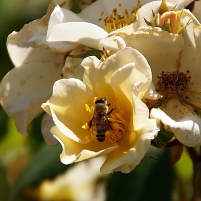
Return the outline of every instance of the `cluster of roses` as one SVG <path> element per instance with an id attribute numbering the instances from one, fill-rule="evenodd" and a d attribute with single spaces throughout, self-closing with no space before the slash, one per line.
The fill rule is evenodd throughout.
<path id="1" fill-rule="evenodd" d="M 38 115 L 45 111 L 42 123 L 42 131 L 45 141 L 50 145 L 54 145 L 60 142 L 63 148 L 61 155 L 61 161 L 65 164 L 76 162 L 95 157 L 106 155 L 106 159 L 101 168 L 101 172 L 106 173 L 117 171 L 128 173 L 138 165 L 150 147 L 151 141 L 155 146 L 162 147 L 175 140 L 180 144 L 190 147 L 196 147 L 201 145 L 201 78 L 201 25 L 198 19 L 185 6 L 192 2 L 186 0 L 176 5 L 165 1 L 143 2 L 136 2 L 115 0 L 111 1 L 99 0 L 87 5 L 85 1 L 77 1 L 80 9 L 78 15 L 73 9 L 74 2 L 70 0 L 60 1 L 52 0 L 45 16 L 26 25 L 18 32 L 14 32 L 9 35 L 7 41 L 8 52 L 15 66 L 3 79 L 0 86 L 0 92 L 1 104 L 9 116 L 13 118 L 20 133 L 28 135 L 27 128 Z M 108 107 L 114 110 L 108 116 L 109 125 L 105 140 L 100 143 L 95 137 L 88 123 L 93 117 L 95 96 L 107 99 Z M 166 135 L 165 141 L 161 142 L 162 135 Z"/>

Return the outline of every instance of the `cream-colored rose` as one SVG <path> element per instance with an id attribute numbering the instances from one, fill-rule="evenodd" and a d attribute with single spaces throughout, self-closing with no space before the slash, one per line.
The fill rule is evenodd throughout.
<path id="1" fill-rule="evenodd" d="M 61 15 L 55 19 L 55 10 L 60 9 L 66 11 L 70 9 L 71 1 L 57 0 L 53 0 L 50 4 L 46 14 L 43 18 L 33 21 L 26 25 L 18 32 L 14 32 L 9 35 L 7 39 L 7 49 L 15 68 L 8 72 L 2 80 L 0 87 L 0 92 L 1 104 L 9 116 L 13 118 L 19 132 L 26 136 L 28 135 L 27 128 L 30 124 L 32 120 L 42 113 L 41 105 L 44 101 L 48 100 L 52 92 L 52 87 L 55 81 L 64 77 L 74 77 L 82 80 L 84 68 L 80 64 L 83 59 L 73 57 L 73 56 L 81 53 L 87 49 L 87 47 L 80 44 L 79 41 L 68 42 L 64 41 L 50 42 L 46 40 L 49 31 L 54 20 L 62 20 L 63 22 L 73 20 Z M 48 130 L 42 130 L 46 141 L 51 145 L 52 145 L 58 142 L 50 135 Z M 43 121 L 43 125 L 47 125 L 52 126 L 53 122 L 46 116 Z M 94 41 L 92 35 L 90 41 Z M 82 34 L 85 30 L 78 32 Z"/>
<path id="2" fill-rule="evenodd" d="M 157 119 L 158 124 L 163 124 L 167 130 L 171 131 L 181 143 L 187 146 L 193 147 L 201 145 L 201 124 L 200 113 L 201 105 L 200 70 L 201 62 L 200 58 L 201 52 L 200 46 L 201 36 L 201 24 L 190 11 L 184 9 L 182 12 L 174 12 L 170 13 L 169 10 L 160 16 L 164 16 L 163 23 L 171 21 L 169 31 L 163 30 L 161 23 L 156 21 L 155 22 L 158 27 L 153 27 L 145 25 L 142 19 L 143 13 L 146 19 L 151 22 L 151 18 L 150 13 L 144 11 L 151 8 L 155 13 L 159 7 L 159 2 L 152 2 L 139 9 L 137 13 L 139 19 L 131 26 L 136 28 L 135 32 L 126 33 L 127 27 L 123 28 L 110 37 L 105 39 L 109 45 L 107 47 L 111 46 L 111 51 L 116 51 L 120 47 L 124 47 L 128 46 L 136 49 L 142 53 L 150 64 L 152 71 L 154 88 L 152 85 L 152 98 L 149 92 L 146 94 L 146 98 L 151 99 L 156 95 L 156 100 L 159 96 L 155 94 L 155 88 L 164 97 L 158 101 L 156 105 L 163 105 L 159 108 L 155 108 L 151 110 L 151 117 Z M 104 40 L 103 38 L 100 44 L 104 46 Z M 143 26 L 137 28 L 136 24 Z M 109 40 L 113 40 L 113 42 L 108 42 Z"/>
<path id="3" fill-rule="evenodd" d="M 193 147 L 201 145 L 201 124 L 200 113 L 201 105 L 200 84 L 201 50 L 200 46 L 201 36 L 201 24 L 190 11 L 185 9 L 181 11 L 167 11 L 159 16 L 157 16 L 157 9 L 159 10 L 160 2 L 151 2 L 138 10 L 137 15 L 137 21 L 130 25 L 110 34 L 107 38 L 101 40 L 100 45 L 105 47 L 114 52 L 123 47 L 131 47 L 141 52 L 145 57 L 151 66 L 154 86 L 151 87 L 146 94 L 146 98 L 150 99 L 159 98 L 160 96 L 156 93 L 155 88 L 163 96 L 157 103 L 152 105 L 154 108 L 157 105 L 162 105 L 161 107 L 152 109 L 151 112 L 151 117 L 157 119 L 158 124 L 163 124 L 167 130 L 173 132 L 177 139 L 183 144 L 187 146 Z M 152 26 L 145 25 L 144 17 Z M 153 18 L 151 10 L 156 14 L 156 18 Z M 167 7 L 171 8 L 172 4 L 167 4 Z"/>
<path id="4" fill-rule="evenodd" d="M 52 117 L 55 124 L 51 129 L 52 133 L 61 144 L 63 148 L 61 156 L 61 160 L 64 164 L 68 164 L 103 155 L 107 155 L 106 160 L 101 168 L 101 172 L 106 173 L 117 171 L 128 173 L 138 165 L 150 146 L 150 142 L 157 134 L 158 130 L 154 119 L 149 119 L 149 111 L 147 107 L 141 100 L 149 87 L 151 80 L 151 70 L 145 58 L 137 51 L 131 48 L 125 48 L 112 55 L 102 62 L 95 57 L 87 57 L 82 63 L 85 69 L 83 82 L 74 78 L 58 80 L 54 85 L 52 97 L 41 107 Z M 107 114 L 104 113 L 108 123 L 105 134 L 105 138 L 101 143 L 96 136 L 97 133 L 93 131 L 94 126 L 90 125 L 90 120 L 93 120 L 94 110 L 93 106 L 95 97 L 107 99 L 108 104 L 104 107 L 109 107 Z"/>

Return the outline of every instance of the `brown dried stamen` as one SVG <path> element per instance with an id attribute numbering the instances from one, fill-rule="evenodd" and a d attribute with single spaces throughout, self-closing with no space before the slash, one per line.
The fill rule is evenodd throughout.
<path id="1" fill-rule="evenodd" d="M 162 75 L 157 77 L 159 78 L 158 85 L 158 89 L 159 93 L 160 93 L 166 97 L 176 96 L 178 97 L 184 94 L 184 92 L 186 92 L 190 83 L 191 76 L 190 75 L 190 71 L 187 70 L 186 73 L 180 72 L 163 72 L 160 74 Z"/>

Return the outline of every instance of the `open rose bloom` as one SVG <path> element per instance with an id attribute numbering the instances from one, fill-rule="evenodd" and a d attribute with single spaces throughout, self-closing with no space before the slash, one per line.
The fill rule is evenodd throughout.
<path id="1" fill-rule="evenodd" d="M 103 0 L 98 0 L 93 3 L 81 5 L 78 15 L 71 11 L 72 1 L 68 0 L 52 0 L 45 16 L 26 25 L 18 32 L 14 32 L 9 35 L 7 41 L 7 46 L 10 57 L 15 66 L 3 79 L 0 86 L 0 92 L 1 104 L 9 116 L 14 119 L 17 129 L 24 135 L 28 135 L 27 128 L 34 119 L 45 110 L 42 126 L 42 132 L 46 141 L 50 145 L 55 145 L 59 141 L 63 148 L 61 160 L 64 164 L 68 164 L 95 157 L 106 155 L 106 160 L 101 169 L 104 174 L 114 171 L 119 171 L 127 173 L 134 169 L 145 155 L 152 140 L 157 134 L 158 130 L 157 125 L 171 133 L 183 144 L 190 147 L 195 147 L 201 145 L 201 121 L 200 117 L 201 103 L 201 74 L 201 24 L 189 10 L 183 8 L 191 2 L 191 0 L 180 1 L 176 2 L 172 0 L 168 3 L 164 0 L 147 3 L 147 0 L 140 2 L 126 0 L 122 1 L 116 0 L 109 1 Z M 103 142 L 98 141 L 97 129 L 93 122 L 95 118 L 95 103 L 98 98 L 105 100 L 106 111 L 104 115 L 107 120 L 107 126 Z M 195 13 L 200 20 L 200 14 L 195 8 Z M 101 58 L 100 52 L 106 54 Z M 77 1 L 82 3 L 87 1 Z"/>
<path id="2" fill-rule="evenodd" d="M 11 59 L 15 67 L 9 72 L 5 76 L 1 82 L 0 89 L 0 98 L 1 104 L 9 116 L 13 118 L 19 132 L 25 136 L 28 136 L 27 128 L 36 117 L 43 112 L 40 105 L 51 96 L 53 83 L 63 77 L 74 77 L 80 79 L 82 79 L 84 69 L 80 64 L 82 60 L 81 58 L 73 58 L 72 55 L 76 55 L 88 48 L 98 48 L 98 42 L 101 37 L 107 36 L 107 32 L 95 25 L 88 23 L 88 28 L 85 27 L 88 32 L 80 32 L 84 29 L 77 24 L 76 27 L 81 29 L 76 31 L 77 35 L 73 35 L 72 32 L 75 33 L 72 27 L 76 25 L 71 21 L 79 21 L 81 24 L 84 20 L 69 10 L 71 1 L 61 1 L 53 0 L 50 5 L 45 16 L 27 24 L 18 32 L 12 32 L 7 39 L 7 48 Z M 62 35 L 57 29 L 57 40 L 53 40 L 53 36 L 51 34 L 51 28 L 58 23 L 62 23 L 63 26 L 58 29 L 62 31 L 63 27 L 69 30 L 66 35 L 70 36 L 70 40 L 61 38 L 58 41 L 58 37 Z M 58 142 L 50 134 L 48 129 L 42 129 L 45 139 L 51 146 Z M 43 124 L 48 125 L 46 124 L 53 125 L 51 120 L 46 114 L 43 120 Z M 85 39 L 84 44 L 80 40 L 81 37 L 85 38 L 85 37 L 89 38 L 87 43 Z M 95 34 L 91 31 L 92 27 L 96 30 L 97 28 L 99 34 Z M 71 22 L 71 28 L 69 28 L 67 22 Z"/>
<path id="3" fill-rule="evenodd" d="M 61 144 L 63 148 L 61 156 L 61 161 L 65 164 L 76 162 L 95 157 L 107 155 L 106 161 L 101 168 L 101 172 L 105 173 L 109 173 L 113 171 L 119 171 L 127 173 L 134 169 L 145 155 L 150 146 L 150 142 L 157 134 L 158 130 L 154 119 L 149 119 L 149 111 L 147 107 L 141 100 L 149 88 L 151 81 L 151 70 L 145 58 L 137 51 L 131 48 L 125 48 L 110 56 L 103 62 L 93 56 L 85 58 L 82 63 L 85 69 L 83 81 L 74 78 L 66 79 L 61 79 L 54 84 L 52 97 L 41 107 L 52 117 L 55 124 L 51 129 L 51 131 Z M 108 116 L 109 125 L 108 126 L 105 139 L 102 143 L 98 141 L 93 131 L 89 126 L 89 122 L 93 117 L 93 106 L 95 97 L 101 98 L 106 98 L 110 109 L 114 109 Z"/>
<path id="4" fill-rule="evenodd" d="M 201 71 L 201 45 L 201 24 L 191 12 L 188 9 L 176 10 L 175 5 L 169 3 L 161 4 L 161 2 L 150 2 L 138 10 L 137 15 L 138 17 L 136 21 L 128 26 L 113 32 L 105 39 L 101 39 L 100 44 L 101 47 L 106 47 L 114 52 L 126 47 L 131 47 L 138 50 L 144 55 L 151 67 L 153 79 L 152 93 L 152 97 L 147 97 L 147 103 L 151 108 L 151 117 L 156 119 L 159 125 L 163 126 L 167 132 L 172 132 L 179 141 L 183 144 L 190 147 L 201 146 L 201 121 L 200 117 L 201 101 L 200 85 L 201 85 L 200 75 Z M 165 10 L 159 14 L 161 7 Z"/>

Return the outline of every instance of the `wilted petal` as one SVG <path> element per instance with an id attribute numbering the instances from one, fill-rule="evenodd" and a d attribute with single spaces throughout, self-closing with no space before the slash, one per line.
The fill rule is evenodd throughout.
<path id="1" fill-rule="evenodd" d="M 58 52 L 64 52 L 64 53 L 70 50 L 71 50 L 77 46 L 78 45 L 74 43 L 70 43 L 68 44 L 65 42 L 46 42 L 47 25 L 42 18 L 37 20 L 33 21 L 28 24 L 24 25 L 24 27 L 18 32 L 14 32 L 9 35 L 7 39 L 7 48 L 10 56 L 15 66 L 21 65 L 21 62 L 22 64 L 24 58 L 26 58 L 29 53 L 29 48 L 37 47 L 41 47 L 49 49 Z"/>
<path id="2" fill-rule="evenodd" d="M 60 78 L 61 69 L 63 62 L 62 62 L 64 55 L 51 52 L 44 49 L 37 48 L 29 52 L 22 65 L 15 68 L 8 73 L 3 79 L 1 83 L 0 90 L 3 95 L 1 100 L 1 104 L 8 114 L 10 116 L 14 118 L 17 127 L 20 133 L 27 136 L 27 127 L 36 116 L 42 112 L 42 110 L 40 107 L 41 103 L 45 101 L 50 97 L 52 89 L 53 83 Z"/>
<path id="3" fill-rule="evenodd" d="M 196 108 L 197 108 L 201 109 L 201 93 L 189 91 L 188 90 L 185 94 L 185 102 L 186 100 L 188 104 Z"/>
<path id="4" fill-rule="evenodd" d="M 187 27 L 183 36 L 184 38 L 184 48 L 181 55 L 181 68 L 180 70 L 184 72 L 188 70 L 189 72 L 190 70 L 191 79 L 191 83 L 189 86 L 189 90 L 192 91 L 197 92 L 201 92 L 200 85 L 201 69 L 200 71 L 201 65 L 201 25 L 197 20 L 189 11 L 185 10 L 184 9 L 182 20 L 184 25 L 186 25 L 191 19 L 191 22 Z"/>
<path id="5" fill-rule="evenodd" d="M 155 118 L 158 122 L 160 125 L 160 121 L 164 126 L 166 130 L 167 129 L 173 132 L 177 139 L 183 144 L 187 146 L 192 147 L 200 146 L 201 144 L 201 121 L 199 117 L 193 112 L 191 108 L 186 105 L 182 104 L 178 99 L 172 98 L 171 100 L 167 102 L 165 106 L 161 109 L 157 108 L 159 109 L 153 108 L 151 111 L 151 117 Z"/>
<path id="6" fill-rule="evenodd" d="M 179 35 L 171 34 L 171 33 L 164 31 L 159 28 L 155 27 L 154 28 L 150 27 L 146 27 L 144 26 L 139 28 L 136 32 L 131 35 L 125 36 L 123 37 L 126 42 L 127 46 L 129 46 L 137 50 L 144 55 L 152 69 L 153 83 L 156 84 L 158 80 L 157 76 L 159 76 L 160 75 L 162 71 L 167 72 L 175 71 L 178 70 L 178 61 L 180 58 L 180 53 L 184 46 L 183 36 Z"/>
<path id="7" fill-rule="evenodd" d="M 62 69 L 62 74 L 64 78 L 76 78 L 81 80 L 83 79 L 84 69 L 82 65 L 81 67 L 81 62 L 84 60 L 81 58 L 77 57 L 77 55 L 82 54 L 84 50 L 84 47 L 82 46 L 78 46 L 78 47 L 71 51 L 69 55 L 66 59 L 65 63 Z"/>
<path id="8" fill-rule="evenodd" d="M 200 1 L 195 1 L 195 5 L 193 11 L 193 13 L 199 21 L 200 23 L 201 21 L 201 14 L 200 10 L 201 6 L 201 1 L 199 0 Z"/>

